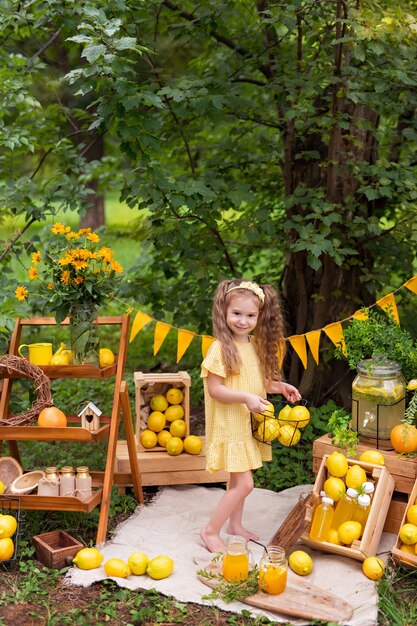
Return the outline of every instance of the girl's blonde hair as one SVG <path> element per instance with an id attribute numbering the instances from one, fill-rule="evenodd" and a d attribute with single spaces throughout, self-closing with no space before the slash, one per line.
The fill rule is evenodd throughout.
<path id="1" fill-rule="evenodd" d="M 212 315 L 213 333 L 215 338 L 220 341 L 223 361 L 228 374 L 239 373 L 241 365 L 241 360 L 231 331 L 227 325 L 227 309 L 233 297 L 244 294 L 252 296 L 259 308 L 259 315 L 254 334 L 256 338 L 255 346 L 266 386 L 273 380 L 281 380 L 281 373 L 280 369 L 285 355 L 286 348 L 284 336 L 284 324 L 278 294 L 270 284 L 259 285 L 265 296 L 263 304 L 256 293 L 247 288 L 235 289 L 242 283 L 243 279 L 221 281 L 216 290 L 213 303 Z"/>

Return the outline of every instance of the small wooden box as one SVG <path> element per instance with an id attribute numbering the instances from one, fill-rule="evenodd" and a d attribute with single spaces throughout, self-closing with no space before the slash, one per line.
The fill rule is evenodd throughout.
<path id="1" fill-rule="evenodd" d="M 391 552 L 393 558 L 396 563 L 400 563 L 409 567 L 413 568 L 417 568 L 417 554 L 414 555 L 400 550 L 401 540 L 398 534 L 397 539 Z M 406 516 L 408 508 L 414 504 L 417 498 L 417 479 L 412 490 L 407 504 L 405 508 L 401 522 L 400 527 L 408 521 Z"/>
<path id="2" fill-rule="evenodd" d="M 414 485 L 417 478 L 417 459 L 410 459 L 405 457 L 401 457 L 397 452 L 393 451 L 379 450 L 383 454 L 385 461 L 385 466 L 392 476 L 395 482 L 395 491 L 409 495 Z M 342 451 L 339 447 L 333 445 L 331 439 L 328 435 L 324 435 L 313 442 L 313 470 L 316 474 L 320 467 L 322 459 L 325 454 L 330 454 L 335 451 Z M 363 442 L 358 445 L 358 449 L 357 458 L 366 450 L 375 449 L 370 445 Z"/>
<path id="3" fill-rule="evenodd" d="M 61 569 L 68 565 L 67 558 L 73 558 L 84 546 L 65 531 L 57 530 L 32 537 L 32 540 L 36 550 L 36 558 L 46 566 L 52 569 Z"/>
<path id="4" fill-rule="evenodd" d="M 149 449 L 145 449 L 140 442 L 140 434 L 146 427 L 148 417 L 151 412 L 150 401 L 153 396 L 159 394 L 165 395 L 168 390 L 173 387 L 181 389 L 183 393 L 183 401 L 180 403 L 184 410 L 184 419 L 186 426 L 186 431 L 185 436 L 190 435 L 190 394 L 191 380 L 189 374 L 183 370 L 177 373 L 150 373 L 134 372 L 136 403 L 136 436 L 139 450 L 149 452 L 165 452 L 165 448 L 160 446 Z M 168 422 L 166 428 L 170 429 Z"/>
<path id="5" fill-rule="evenodd" d="M 309 538 L 308 531 L 304 532 L 301 538 L 304 543 L 316 549 L 349 557 L 362 561 L 368 556 L 376 554 L 390 504 L 394 488 L 394 480 L 387 469 L 383 466 L 347 459 L 349 468 L 356 464 L 365 470 L 369 479 L 375 482 L 375 490 L 372 498 L 369 516 L 361 539 L 354 541 L 351 546 L 338 545 L 327 542 L 320 542 Z M 326 466 L 328 455 L 324 455 L 313 488 L 313 493 L 319 494 L 323 490 L 324 482 L 329 477 Z"/>

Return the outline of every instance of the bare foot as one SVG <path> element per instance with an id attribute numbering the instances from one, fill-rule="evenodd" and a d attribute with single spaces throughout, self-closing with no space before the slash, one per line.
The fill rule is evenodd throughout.
<path id="1" fill-rule="evenodd" d="M 212 533 L 208 532 L 204 527 L 200 532 L 200 536 L 203 542 L 208 550 L 213 553 L 223 552 L 225 551 L 225 547 L 219 535 Z"/>
<path id="2" fill-rule="evenodd" d="M 259 536 L 252 532 L 248 530 L 247 530 L 242 526 L 233 526 L 233 527 L 229 524 L 227 531 L 228 534 L 237 535 L 243 537 L 248 540 L 255 540 L 255 541 L 259 540 Z"/>

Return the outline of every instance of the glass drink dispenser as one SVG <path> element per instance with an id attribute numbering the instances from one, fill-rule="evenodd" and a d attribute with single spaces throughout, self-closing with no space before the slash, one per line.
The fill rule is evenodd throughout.
<path id="1" fill-rule="evenodd" d="M 359 362 L 357 368 L 357 374 L 352 384 L 352 428 L 357 431 L 360 437 L 376 439 L 377 446 L 387 444 L 390 448 L 390 433 L 393 427 L 404 418 L 405 406 L 405 394 L 406 384 L 398 364 L 392 361 L 380 361 L 372 359 L 366 359 Z"/>

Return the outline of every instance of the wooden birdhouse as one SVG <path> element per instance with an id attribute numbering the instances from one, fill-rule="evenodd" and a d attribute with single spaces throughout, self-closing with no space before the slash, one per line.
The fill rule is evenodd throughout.
<path id="1" fill-rule="evenodd" d="M 89 402 L 84 408 L 78 415 L 81 419 L 81 427 L 91 431 L 95 431 L 99 430 L 100 426 L 100 417 L 102 412 L 93 402 Z"/>

